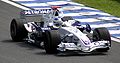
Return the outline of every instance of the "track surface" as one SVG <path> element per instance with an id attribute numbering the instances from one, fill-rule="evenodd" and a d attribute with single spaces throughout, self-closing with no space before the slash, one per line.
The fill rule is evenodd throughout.
<path id="1" fill-rule="evenodd" d="M 9 32 L 9 27 L 10 21 L 11 21 L 13 17 L 19 17 L 19 13 L 21 9 L 15 7 L 8 4 L 4 3 L 0 1 L 0 63 L 119 63 L 120 57 L 120 44 L 115 42 L 112 42 L 112 47 L 110 51 L 108 53 L 104 54 L 94 54 L 80 55 L 70 54 L 72 55 L 63 56 L 51 55 L 45 54 L 45 51 L 33 45 L 27 44 L 23 42 L 15 42 L 11 41 L 10 35 Z"/>

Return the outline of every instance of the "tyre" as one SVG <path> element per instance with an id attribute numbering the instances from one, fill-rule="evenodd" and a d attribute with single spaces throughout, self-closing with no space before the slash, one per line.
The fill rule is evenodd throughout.
<path id="1" fill-rule="evenodd" d="M 36 45 L 41 48 L 43 49 L 44 48 L 43 44 L 44 40 L 44 33 L 41 31 L 38 32 L 33 34 L 33 35 L 35 38 L 34 37 L 35 42 L 35 46 Z"/>
<path id="2" fill-rule="evenodd" d="M 28 33 L 24 26 L 24 21 L 21 19 L 13 19 L 11 22 L 10 27 L 10 31 L 11 37 L 13 41 L 21 41 L 26 37 Z"/>
<path id="3" fill-rule="evenodd" d="M 107 28 L 103 27 L 99 28 L 95 28 L 93 31 L 93 41 L 97 41 L 106 40 L 110 42 L 110 45 L 109 45 L 111 48 L 111 37 L 109 31 L 108 32 Z M 109 48 L 105 48 L 107 49 L 103 49 L 101 50 L 100 48 L 100 51 L 104 52 L 105 51 L 109 50 Z"/>
<path id="4" fill-rule="evenodd" d="M 49 31 L 46 31 L 45 34 L 46 35 L 44 41 L 45 39 L 44 46 L 46 53 L 51 54 L 57 53 L 57 51 L 58 53 L 57 48 L 61 41 L 59 33 L 57 30 L 53 30 Z"/>

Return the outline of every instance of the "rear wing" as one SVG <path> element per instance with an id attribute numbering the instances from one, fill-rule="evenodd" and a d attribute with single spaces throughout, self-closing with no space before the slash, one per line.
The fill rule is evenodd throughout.
<path id="1" fill-rule="evenodd" d="M 61 8 L 61 6 L 51 6 L 51 8 L 47 8 L 35 10 L 24 10 L 20 12 L 20 16 L 23 18 L 24 16 L 24 18 L 28 16 L 33 16 L 46 14 L 52 11 L 53 10 L 59 10 L 57 9 Z"/>
<path id="2" fill-rule="evenodd" d="M 37 10 L 22 10 L 20 13 L 20 18 L 23 18 L 31 16 L 37 16 L 35 15 L 40 16 L 42 16 L 40 15 L 46 14 L 52 11 L 52 9 L 41 9 Z"/>
<path id="3" fill-rule="evenodd" d="M 39 22 L 43 20 L 42 18 L 43 16 L 44 15 L 52 11 L 52 9 L 41 9 L 37 10 L 22 10 L 20 13 L 20 17 L 21 19 L 25 19 L 26 22 Z"/>

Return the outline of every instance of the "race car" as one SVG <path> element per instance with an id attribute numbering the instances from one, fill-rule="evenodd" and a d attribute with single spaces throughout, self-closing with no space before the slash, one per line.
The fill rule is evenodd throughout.
<path id="1" fill-rule="evenodd" d="M 61 11 L 59 11 L 57 6 L 55 6 L 51 8 L 53 9 L 51 10 L 49 10 L 50 12 L 47 11 L 47 13 L 42 13 L 41 15 L 41 11 L 35 10 L 29 10 L 21 12 L 21 17 L 17 19 L 13 19 L 10 25 L 10 33 L 13 41 L 27 41 L 27 42 L 36 44 L 40 46 L 43 46 L 46 52 L 47 53 L 51 54 L 60 52 L 71 51 L 75 51 L 87 53 L 96 52 L 107 52 L 111 47 L 111 39 L 108 29 L 104 27 L 98 28 L 94 28 L 96 29 L 92 30 L 89 24 L 85 24 L 87 25 L 85 27 L 81 25 L 81 22 L 74 19 L 70 16 L 63 16 Z M 33 21 L 30 20 L 31 16 L 33 19 Z M 89 33 L 92 31 L 93 31 L 93 33 Z"/>

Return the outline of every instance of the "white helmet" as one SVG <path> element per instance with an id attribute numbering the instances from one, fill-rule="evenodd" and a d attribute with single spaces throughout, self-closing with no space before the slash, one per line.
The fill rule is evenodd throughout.
<path id="1" fill-rule="evenodd" d="M 53 20 L 55 26 L 59 27 L 62 26 L 63 22 L 61 19 L 62 18 L 54 18 L 54 22 Z"/>

